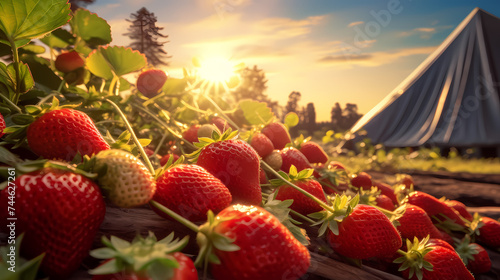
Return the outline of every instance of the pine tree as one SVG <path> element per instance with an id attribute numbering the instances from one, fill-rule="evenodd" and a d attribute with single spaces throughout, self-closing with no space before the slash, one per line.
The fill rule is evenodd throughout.
<path id="1" fill-rule="evenodd" d="M 132 19 L 125 19 L 132 24 L 128 28 L 129 32 L 124 34 L 128 36 L 132 41 L 129 47 L 142 53 L 147 57 L 148 63 L 155 66 L 164 65 L 168 65 L 168 62 L 164 61 L 171 56 L 167 56 L 167 52 L 163 49 L 163 45 L 169 41 L 161 42 L 158 40 L 161 38 L 166 38 L 169 36 L 159 33 L 164 28 L 156 26 L 157 19 L 154 13 L 150 13 L 145 7 L 143 7 L 135 13 L 130 14 Z"/>

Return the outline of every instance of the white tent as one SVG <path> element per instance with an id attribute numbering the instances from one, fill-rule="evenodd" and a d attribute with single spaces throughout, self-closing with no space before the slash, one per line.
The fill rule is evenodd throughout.
<path id="1" fill-rule="evenodd" d="M 428 145 L 454 147 L 500 147 L 500 95 L 499 91 L 500 81 L 500 19 L 476 7 L 432 54 L 383 100 L 357 122 L 350 131 L 354 133 L 363 128 L 374 143 L 381 143 L 388 147 L 402 147 Z"/>

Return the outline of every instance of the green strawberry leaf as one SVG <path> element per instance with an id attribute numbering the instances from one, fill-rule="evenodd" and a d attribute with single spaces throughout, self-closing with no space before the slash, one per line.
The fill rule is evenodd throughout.
<path id="1" fill-rule="evenodd" d="M 266 103 L 262 102 L 255 101 L 249 100 L 243 100 L 239 102 L 238 107 L 240 109 L 243 111 L 243 115 L 250 125 L 264 125 L 273 120 L 274 119 L 274 115 L 271 109 L 267 105 Z"/>
<path id="2" fill-rule="evenodd" d="M 57 90 L 60 85 L 62 81 L 61 77 L 56 74 L 50 67 L 50 63 L 45 59 L 41 57 L 33 55 L 28 55 L 30 56 L 25 56 L 21 57 L 22 61 L 27 64 L 33 77 L 37 84 L 45 86 L 52 90 Z"/>
<path id="3" fill-rule="evenodd" d="M 147 61 L 145 55 L 129 48 L 115 46 L 109 47 L 100 47 L 92 52 L 86 60 L 86 64 L 89 70 L 95 75 L 109 80 L 115 76 L 120 76 L 134 72 L 139 70 L 147 65 Z"/>
<path id="4" fill-rule="evenodd" d="M 67 47 L 70 45 L 74 44 L 75 40 L 74 36 L 68 31 L 64 29 L 60 28 L 53 31 L 49 34 L 43 38 L 40 39 L 41 43 L 42 42 L 51 48 L 60 48 L 62 49 Z"/>
<path id="5" fill-rule="evenodd" d="M 0 62 L 0 82 L 6 85 L 10 90 L 14 90 L 17 86 L 16 73 L 14 63 L 7 65 Z M 20 73 L 20 93 L 24 93 L 31 89 L 34 85 L 34 81 L 29 68 L 27 64 L 21 62 L 19 63 Z"/>
<path id="6" fill-rule="evenodd" d="M 185 89 L 188 83 L 186 78 L 179 79 L 177 78 L 172 78 L 170 76 L 164 84 L 162 88 L 163 93 L 167 95 L 174 95 L 182 93 Z"/>
<path id="7" fill-rule="evenodd" d="M 4 42 L 16 42 L 17 47 L 26 44 L 32 39 L 41 37 L 55 29 L 67 23 L 70 19 L 70 4 L 65 0 L 2 0 L 0 3 L 0 13 L 3 17 L 0 17 L 0 30 L 3 31 L 0 41 Z"/>
<path id="8" fill-rule="evenodd" d="M 92 52 L 89 55 L 86 60 L 86 64 L 90 72 L 99 77 L 103 78 L 107 80 L 111 80 L 114 77 L 112 68 L 111 67 L 110 63 L 106 61 L 106 60 L 100 51 L 100 49 L 97 49 Z"/>
<path id="9" fill-rule="evenodd" d="M 92 46 L 103 45 L 109 44 L 112 41 L 110 25 L 103 19 L 96 14 L 84 9 L 78 9 L 74 14 L 74 15 L 70 22 L 71 27 L 74 34 L 84 40 L 88 44 Z"/>

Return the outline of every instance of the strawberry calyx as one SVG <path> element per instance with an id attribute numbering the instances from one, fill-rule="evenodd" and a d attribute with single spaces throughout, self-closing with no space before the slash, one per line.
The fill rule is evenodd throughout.
<path id="1" fill-rule="evenodd" d="M 210 137 L 202 137 L 198 138 L 199 142 L 193 143 L 196 148 L 198 148 L 197 150 L 192 153 L 187 155 L 190 159 L 190 161 L 195 163 L 204 147 L 214 143 L 234 139 L 238 136 L 238 130 L 232 131 L 231 127 L 227 129 L 221 135 L 217 130 L 213 130 L 211 139 Z"/>
<path id="2" fill-rule="evenodd" d="M 283 201 L 275 199 L 276 193 L 269 195 L 266 200 L 262 207 L 269 212 L 275 216 L 294 236 L 299 242 L 305 246 L 310 245 L 309 238 L 305 230 L 296 225 L 300 225 L 301 223 L 290 216 L 291 211 L 292 212 L 297 215 L 304 219 L 309 221 L 314 222 L 314 221 L 290 209 L 291 204 L 292 206 L 293 200 L 291 199 L 283 200 Z"/>
<path id="3" fill-rule="evenodd" d="M 36 257 L 28 261 L 20 257 L 20 249 L 24 235 L 24 232 L 16 238 L 14 243 L 12 243 L 16 245 L 11 245 L 0 247 L 0 275 L 10 275 L 7 279 L 14 279 L 33 280 L 37 278 L 37 273 L 40 266 L 45 255 L 45 252 Z M 13 265 L 11 261 L 13 257 L 15 265 Z M 14 249 L 12 256 L 12 246 Z"/>
<path id="4" fill-rule="evenodd" d="M 343 183 L 349 183 L 349 180 L 348 175 L 345 169 L 337 168 L 333 168 L 335 169 L 325 169 L 317 170 L 320 176 L 320 177 L 316 179 L 322 184 L 322 186 L 332 189 L 335 193 L 341 193 L 342 191 L 338 190 L 336 186 L 338 186 Z"/>
<path id="5" fill-rule="evenodd" d="M 146 275 L 154 279 L 170 279 L 174 274 L 174 269 L 179 267 L 179 264 L 171 254 L 179 251 L 187 245 L 189 237 L 187 236 L 181 239 L 175 238 L 173 232 L 163 239 L 158 241 L 155 235 L 150 231 L 147 237 L 137 236 L 131 243 L 112 235 L 109 239 L 104 235 L 101 242 L 106 246 L 91 251 L 90 255 L 95 258 L 108 260 L 101 265 L 89 271 L 90 275 L 104 275 L 122 272 L 132 273 L 136 275 Z"/>
<path id="6" fill-rule="evenodd" d="M 406 241 L 407 251 L 397 250 L 402 256 L 398 258 L 393 261 L 394 263 L 401 264 L 398 270 L 403 271 L 409 269 L 409 279 L 411 279 L 415 274 L 419 280 L 422 280 L 424 270 L 432 271 L 433 269 L 432 264 L 424 259 L 425 255 L 433 250 L 432 246 L 428 244 L 430 236 L 428 236 L 419 241 L 417 237 L 414 238 L 413 242 L 408 239 Z"/>
<path id="7" fill-rule="evenodd" d="M 480 235 L 480 229 L 484 224 L 485 223 L 481 221 L 481 217 L 477 212 L 473 214 L 473 219 L 470 223 L 469 228 L 469 232 L 472 242 L 475 242 L 476 238 Z"/>
<path id="8" fill-rule="evenodd" d="M 310 180 L 313 175 L 314 171 L 315 170 L 310 168 L 304 169 L 299 172 L 298 171 L 295 165 L 291 165 L 290 169 L 288 174 L 283 171 L 278 171 L 282 178 L 272 179 L 271 178 L 270 182 L 273 187 L 278 187 L 286 184 L 285 180 L 292 183 L 300 181 Z"/>
<path id="9" fill-rule="evenodd" d="M 235 240 L 216 232 L 215 229 L 219 224 L 225 221 L 231 220 L 231 217 L 222 218 L 218 216 L 216 217 L 210 209 L 207 213 L 207 222 L 199 227 L 199 230 L 197 236 L 197 242 L 199 246 L 200 250 L 198 255 L 194 263 L 198 267 L 207 267 L 208 262 L 216 264 L 221 264 L 220 260 L 215 253 L 215 249 L 222 251 L 228 251 L 226 252 L 236 251 L 240 249 L 240 247 L 232 242 L 236 241 Z"/>
<path id="10" fill-rule="evenodd" d="M 164 173 L 169 169 L 173 168 L 183 163 L 184 161 L 184 157 L 182 154 L 174 163 L 174 157 L 172 156 L 169 157 L 167 163 L 162 167 L 155 170 L 155 179 L 157 179 Z"/>
<path id="11" fill-rule="evenodd" d="M 377 205 L 376 201 L 376 197 L 382 192 L 376 187 L 372 187 L 368 190 L 363 189 L 359 189 L 358 191 L 360 198 L 360 204 L 364 204 L 368 205 L 375 206 Z"/>
<path id="12" fill-rule="evenodd" d="M 310 141 L 313 138 L 310 136 L 306 138 L 305 138 L 303 134 L 301 134 L 301 135 L 297 137 L 290 143 L 286 144 L 285 148 L 286 147 L 293 147 L 299 150 L 301 150 L 300 149 L 302 145 L 303 144 Z"/>
<path id="13" fill-rule="evenodd" d="M 457 223 L 447 216 L 442 213 L 438 214 L 440 215 L 435 215 L 431 216 L 431 218 L 435 224 L 437 228 L 449 234 L 454 231 L 459 232 L 468 233 L 470 230 L 470 226 L 471 222 L 460 216 L 460 218 L 464 223 L 467 226 L 463 226 Z"/>
<path id="14" fill-rule="evenodd" d="M 459 255 L 465 265 L 468 265 L 469 261 L 474 261 L 475 259 L 474 255 L 477 255 L 479 252 L 479 245 L 476 244 L 471 242 L 471 238 L 469 235 L 465 235 L 463 239 L 461 240 L 454 238 L 453 239 L 455 242 L 455 250 Z"/>
<path id="15" fill-rule="evenodd" d="M 318 221 L 311 226 L 321 225 L 319 229 L 318 236 L 321 236 L 326 233 L 328 228 L 333 234 L 338 235 L 339 233 L 338 223 L 342 222 L 353 211 L 355 206 L 359 203 L 359 196 L 357 194 L 353 197 L 345 195 L 340 195 L 336 194 L 332 204 L 331 210 L 326 209 L 322 211 L 310 214 L 308 216 Z"/>

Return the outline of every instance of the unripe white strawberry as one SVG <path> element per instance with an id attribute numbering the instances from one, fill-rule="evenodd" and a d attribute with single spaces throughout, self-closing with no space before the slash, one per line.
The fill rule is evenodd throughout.
<path id="1" fill-rule="evenodd" d="M 143 205 L 149 202 L 153 196 L 156 190 L 156 181 L 143 163 L 137 158 L 131 154 L 125 151 L 116 149 L 112 149 L 100 152 L 96 156 L 96 160 L 95 171 L 106 170 L 97 180 L 104 193 L 112 203 L 119 207 L 128 208 Z"/>

